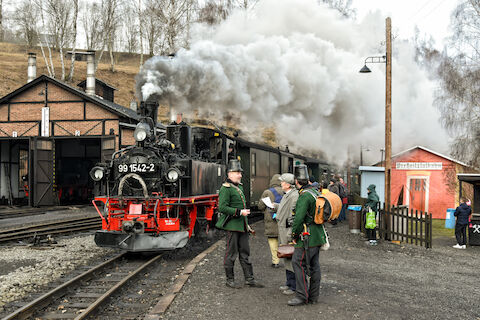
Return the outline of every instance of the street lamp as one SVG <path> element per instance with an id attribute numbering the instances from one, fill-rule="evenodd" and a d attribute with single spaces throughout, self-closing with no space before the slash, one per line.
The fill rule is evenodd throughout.
<path id="1" fill-rule="evenodd" d="M 363 150 L 367 151 L 367 152 L 371 150 L 369 149 L 368 145 L 365 149 L 361 144 L 360 149 L 360 165 L 363 166 Z"/>
<path id="2" fill-rule="evenodd" d="M 387 16 L 386 21 L 386 56 L 368 57 L 365 60 L 364 67 L 358 72 L 363 73 L 369 73 L 372 71 L 367 67 L 367 63 L 386 63 L 386 93 L 385 116 L 385 207 L 390 209 L 390 193 L 391 171 L 391 105 L 392 83 L 392 56 L 391 18 Z"/>

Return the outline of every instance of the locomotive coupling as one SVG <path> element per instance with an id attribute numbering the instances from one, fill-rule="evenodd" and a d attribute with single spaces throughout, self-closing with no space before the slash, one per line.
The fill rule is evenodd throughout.
<path id="1" fill-rule="evenodd" d="M 122 230 L 127 233 L 144 233 L 144 223 L 141 221 L 123 221 L 122 224 Z"/>

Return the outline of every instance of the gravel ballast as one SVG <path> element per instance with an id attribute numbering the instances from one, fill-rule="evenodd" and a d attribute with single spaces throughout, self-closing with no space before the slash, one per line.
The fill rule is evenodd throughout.
<path id="1" fill-rule="evenodd" d="M 12 301 L 17 300 L 31 293 L 36 291 L 43 286 L 59 278 L 74 269 L 83 265 L 87 265 L 90 261 L 95 260 L 113 251 L 110 249 L 100 248 L 96 246 L 93 239 L 93 235 L 88 235 L 71 238 L 60 239 L 57 244 L 49 247 L 20 247 L 2 248 L 2 255 L 0 259 L 0 312 L 5 304 Z"/>
<path id="2" fill-rule="evenodd" d="M 208 256 L 198 265 L 181 291 L 162 318 L 170 319 L 316 319 L 320 317 L 326 319 L 480 319 L 480 292 L 478 288 L 478 278 L 480 271 L 480 247 L 469 247 L 465 250 L 458 250 L 451 247 L 455 242 L 453 238 L 450 243 L 434 246 L 432 249 L 411 245 L 398 245 L 387 242 L 380 242 L 378 246 L 368 246 L 361 235 L 349 233 L 348 226 L 345 222 L 334 228 L 328 227 L 331 243 L 331 250 L 320 253 L 320 261 L 322 276 L 320 300 L 319 304 L 294 307 L 287 306 L 287 302 L 292 296 L 284 296 L 278 288 L 285 280 L 285 270 L 272 268 L 267 240 L 263 235 L 263 223 L 256 223 L 257 236 L 250 238 L 251 258 L 256 276 L 265 284 L 265 288 L 249 288 L 233 289 L 225 287 L 225 277 L 223 267 L 224 244 Z M 237 259 L 235 269 L 236 283 L 242 284 L 243 276 Z"/>

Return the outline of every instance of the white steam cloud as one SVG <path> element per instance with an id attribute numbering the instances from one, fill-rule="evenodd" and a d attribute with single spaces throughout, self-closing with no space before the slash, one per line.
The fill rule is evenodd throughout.
<path id="1" fill-rule="evenodd" d="M 137 76 L 137 93 L 143 100 L 153 95 L 162 103 L 170 103 L 177 110 L 189 111 L 198 110 L 202 114 L 209 114 L 214 121 L 221 121 L 225 114 L 233 114 L 240 119 L 239 127 L 260 137 L 257 130 L 267 126 L 275 126 L 279 145 L 289 144 L 291 150 L 322 151 L 328 158 L 341 164 L 349 157 L 358 158 L 361 144 L 373 152 L 364 152 L 364 158 L 370 163 L 380 160 L 380 148 L 384 147 L 385 68 L 383 64 L 371 65 L 372 74 L 358 74 L 366 56 L 383 55 L 380 44 L 385 38 L 385 19 L 378 13 L 372 13 L 359 23 L 341 18 L 337 12 L 317 3 L 313 0 L 290 1 L 286 0 L 266 0 L 260 2 L 247 18 L 241 11 L 235 13 L 217 27 L 198 26 L 189 50 L 180 50 L 174 58 L 154 57 L 147 61 Z M 438 122 L 439 114 L 432 105 L 434 84 L 428 79 L 427 75 L 414 61 L 414 49 L 408 42 L 396 40 L 393 44 L 393 95 L 392 110 L 393 126 L 392 141 L 394 154 L 415 145 L 422 145 L 444 153 L 447 147 L 446 134 Z"/>

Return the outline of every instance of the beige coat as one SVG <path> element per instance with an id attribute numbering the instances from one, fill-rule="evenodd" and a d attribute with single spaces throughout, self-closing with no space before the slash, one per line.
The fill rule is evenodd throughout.
<path id="1" fill-rule="evenodd" d="M 291 240 L 291 227 L 287 227 L 287 220 L 291 217 L 297 201 L 299 195 L 297 190 L 293 186 L 293 189 L 284 195 L 279 205 L 275 205 L 277 212 L 278 234 L 279 245 L 288 244 Z M 291 259 L 284 259 L 284 263 L 287 270 L 293 271 L 293 268 L 291 264 Z"/>

